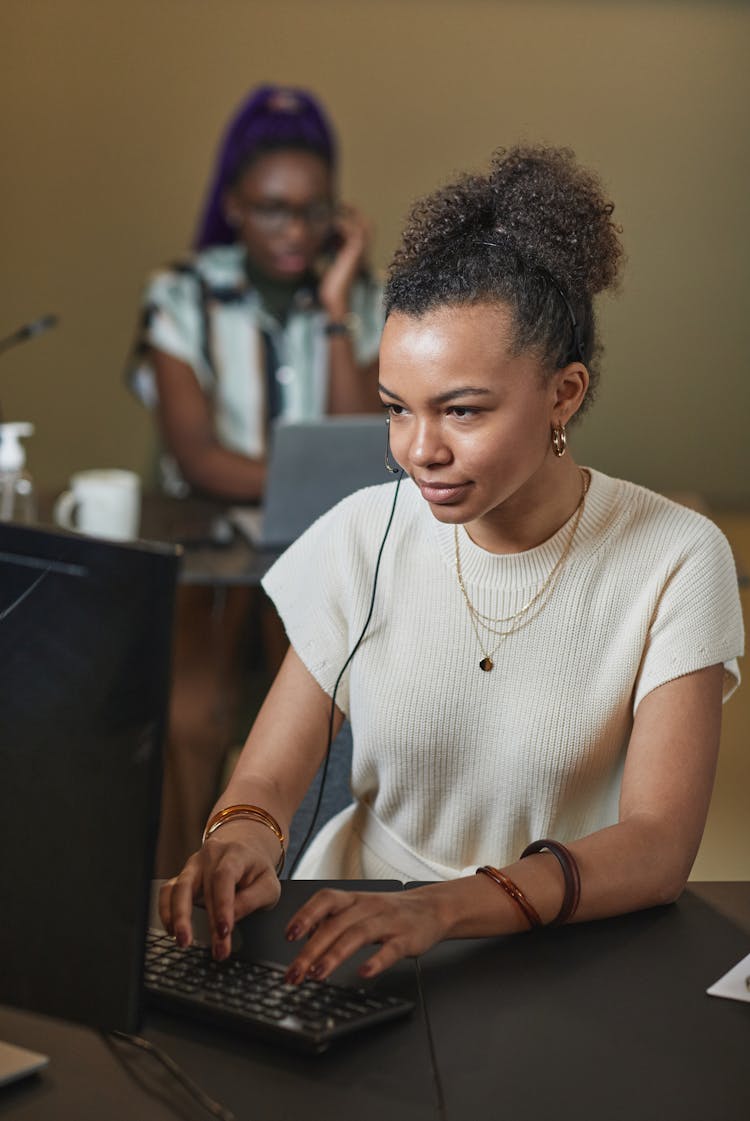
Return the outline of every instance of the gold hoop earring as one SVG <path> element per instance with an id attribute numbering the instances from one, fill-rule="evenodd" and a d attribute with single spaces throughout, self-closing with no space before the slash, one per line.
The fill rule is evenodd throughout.
<path id="1" fill-rule="evenodd" d="M 551 440 L 554 452 L 557 457 L 561 457 L 565 454 L 567 439 L 565 426 L 559 425 L 552 428 L 551 433 Z"/>

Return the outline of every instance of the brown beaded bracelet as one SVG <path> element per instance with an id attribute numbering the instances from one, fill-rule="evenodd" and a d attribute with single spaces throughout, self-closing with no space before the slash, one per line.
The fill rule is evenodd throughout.
<path id="1" fill-rule="evenodd" d="M 579 906 L 580 898 L 580 872 L 574 856 L 564 845 L 556 841 L 548 839 L 542 839 L 532 843 L 525 848 L 521 855 L 520 859 L 547 850 L 556 858 L 561 867 L 565 883 L 564 897 L 559 912 L 549 925 L 562 925 L 571 919 Z"/>
<path id="2" fill-rule="evenodd" d="M 543 926 L 542 921 L 538 913 L 515 882 L 500 870 L 491 866 L 483 866 L 476 869 L 476 874 L 482 873 L 491 879 L 501 887 L 516 904 L 523 913 L 528 922 L 531 929 Z"/>

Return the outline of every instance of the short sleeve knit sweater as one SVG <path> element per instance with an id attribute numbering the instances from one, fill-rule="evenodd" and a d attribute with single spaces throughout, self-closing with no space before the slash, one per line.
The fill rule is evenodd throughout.
<path id="1" fill-rule="evenodd" d="M 437 521 L 409 479 L 402 484 L 391 530 L 384 549 L 373 616 L 365 638 L 338 688 L 337 704 L 350 718 L 353 738 L 352 787 L 356 802 L 320 830 L 297 872 L 304 877 L 451 878 L 484 863 L 501 866 L 517 858 L 527 843 L 544 835 L 566 842 L 616 822 L 621 774 L 635 710 L 645 694 L 669 680 L 716 663 L 725 664 L 725 697 L 740 681 L 736 660 L 744 644 L 735 566 L 726 539 L 709 519 L 642 488 L 591 470 L 591 484 L 570 553 L 527 623 L 499 643 L 490 674 L 478 669 L 482 653 L 457 582 L 453 527 Z M 282 556 L 263 580 L 299 657 L 328 694 L 367 617 L 377 555 L 392 504 L 394 483 L 353 494 L 322 518 Z M 490 617 L 512 616 L 543 585 L 570 536 L 572 520 L 538 548 L 512 555 L 490 554 L 479 547 L 460 529 L 462 575 L 475 608 Z"/>

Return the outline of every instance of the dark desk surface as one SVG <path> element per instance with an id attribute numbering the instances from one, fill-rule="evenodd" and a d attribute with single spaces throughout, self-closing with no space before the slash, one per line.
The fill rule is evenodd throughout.
<path id="1" fill-rule="evenodd" d="M 704 989 L 750 951 L 750 884 L 692 885 L 677 905 L 622 918 L 508 939 L 443 944 L 421 958 L 418 975 L 424 1004 L 411 1019 L 375 1030 L 321 1056 L 308 1059 L 168 1017 L 149 1016 L 143 1035 L 166 1050 L 208 1092 L 232 1109 L 239 1121 L 263 1121 L 357 1117 L 357 1121 L 474 1121 L 479 1117 L 613 1121 L 746 1121 L 750 1113 L 750 1006 L 706 996 Z M 0 1119 L 53 1121 L 164 1121 L 178 1117 L 191 1121 L 207 1116 L 168 1080 L 148 1056 L 125 1052 L 132 1078 L 105 1043 L 88 1030 L 5 1009 L 0 1012 L 0 1037 L 50 1054 L 53 1062 L 44 1074 L 0 1092 Z M 415 966 L 407 961 L 386 982 L 400 992 L 414 992 Z M 283 923 L 283 908 L 268 922 Z"/>
<path id="2" fill-rule="evenodd" d="M 656 1121 L 660 1119 L 741 1121 L 750 1117 L 750 1005 L 709 997 L 704 990 L 750 951 L 750 887 L 744 885 L 745 925 L 741 930 L 692 890 L 676 905 L 607 921 L 544 931 L 542 936 L 508 939 L 500 954 L 497 945 L 453 942 L 436 948 L 422 961 L 422 980 L 447 1118 L 486 1117 L 492 1102 L 506 1104 L 514 1121 L 538 1121 L 547 1118 Z M 470 1013 L 457 1020 L 455 1010 L 462 1005 L 471 993 Z"/>
<path id="3" fill-rule="evenodd" d="M 279 552 L 257 550 L 231 525 L 226 516 L 226 507 L 219 503 L 197 498 L 176 499 L 157 494 L 146 494 L 142 501 L 141 536 L 146 540 L 165 541 L 183 546 L 183 555 L 179 579 L 184 584 L 224 587 L 257 585 L 277 556 Z"/>

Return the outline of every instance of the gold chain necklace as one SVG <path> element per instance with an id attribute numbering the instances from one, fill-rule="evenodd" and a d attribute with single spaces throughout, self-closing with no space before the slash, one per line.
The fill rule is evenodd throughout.
<path id="1" fill-rule="evenodd" d="M 460 556 L 458 525 L 454 525 L 455 560 L 458 583 L 469 613 L 469 618 L 483 656 L 479 664 L 481 670 L 488 672 L 494 668 L 493 656 L 497 653 L 505 638 L 533 620 L 542 610 L 554 589 L 553 581 L 561 569 L 571 549 L 583 512 L 590 480 L 587 473 L 580 469 L 582 483 L 582 493 L 574 515 L 574 519 L 570 534 L 562 551 L 539 590 L 514 614 L 501 617 L 490 617 L 479 612 L 471 602 L 463 579 Z M 480 626 L 502 640 L 492 651 L 486 651 L 479 630 Z M 523 618 L 531 607 L 538 602 L 545 592 L 550 593 L 539 605 L 537 611 L 527 618 Z M 491 624 L 513 622 L 512 626 L 506 630 L 496 630 Z"/>

